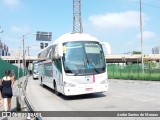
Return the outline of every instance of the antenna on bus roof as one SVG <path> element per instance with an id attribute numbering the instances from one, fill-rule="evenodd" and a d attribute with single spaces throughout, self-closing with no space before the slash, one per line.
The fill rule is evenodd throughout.
<path id="1" fill-rule="evenodd" d="M 83 31 L 82 25 L 81 12 L 81 0 L 73 0 L 73 33 L 82 33 Z"/>

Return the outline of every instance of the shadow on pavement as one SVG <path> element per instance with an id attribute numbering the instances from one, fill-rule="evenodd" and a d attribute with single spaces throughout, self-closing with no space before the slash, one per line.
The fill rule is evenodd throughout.
<path id="1" fill-rule="evenodd" d="M 106 94 L 104 93 L 99 92 L 101 93 L 94 93 L 81 95 L 67 96 L 65 96 L 59 93 L 57 96 L 58 96 L 64 100 L 73 100 L 86 99 L 91 99 L 95 98 L 106 97 Z M 55 94 L 55 91 L 51 88 L 44 85 L 42 87 L 47 90 Z"/>

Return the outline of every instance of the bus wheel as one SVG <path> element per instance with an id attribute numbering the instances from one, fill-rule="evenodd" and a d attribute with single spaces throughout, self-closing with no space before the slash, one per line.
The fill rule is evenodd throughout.
<path id="1" fill-rule="evenodd" d="M 56 95 L 59 95 L 59 91 L 58 93 L 56 82 L 54 80 L 54 91 Z"/>
<path id="2" fill-rule="evenodd" d="M 44 86 L 44 85 L 42 81 L 42 76 L 41 78 L 41 84 L 40 84 L 43 88 Z"/>

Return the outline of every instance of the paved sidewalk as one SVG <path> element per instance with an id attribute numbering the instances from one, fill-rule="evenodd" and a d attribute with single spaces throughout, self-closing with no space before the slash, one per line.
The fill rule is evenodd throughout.
<path id="1" fill-rule="evenodd" d="M 11 102 L 11 110 L 12 112 L 16 112 L 17 110 L 17 104 L 18 98 L 14 96 L 13 95 Z M 1 120 L 26 120 L 26 118 L 22 117 L 0 117 Z M 21 78 L 20 77 L 19 82 L 17 79 L 15 82 L 15 86 L 18 87 L 17 84 L 18 86 L 18 82 L 23 84 L 20 85 L 23 85 L 25 80 L 25 77 Z M 2 112 L 4 111 L 4 107 L 3 104 L 0 108 L 0 116 L 2 116 Z M 20 91 L 20 96 L 22 92 L 22 88 Z"/>

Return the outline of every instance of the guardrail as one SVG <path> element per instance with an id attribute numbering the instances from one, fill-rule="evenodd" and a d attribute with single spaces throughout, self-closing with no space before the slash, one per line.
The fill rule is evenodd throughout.
<path id="1" fill-rule="evenodd" d="M 24 101 L 25 104 L 23 104 L 23 108 L 26 108 L 21 111 L 25 111 L 29 112 L 34 113 L 35 109 L 32 104 L 30 100 L 28 98 L 26 92 L 26 90 L 28 82 L 29 76 L 27 76 L 24 82 L 22 89 L 24 97 L 22 95 L 20 99 L 22 98 Z M 38 116 L 34 117 L 30 118 L 32 117 L 26 118 L 28 119 L 41 120 L 43 119 L 39 116 L 37 117 Z M 23 99 L 23 98 L 24 98 L 25 99 Z"/>

